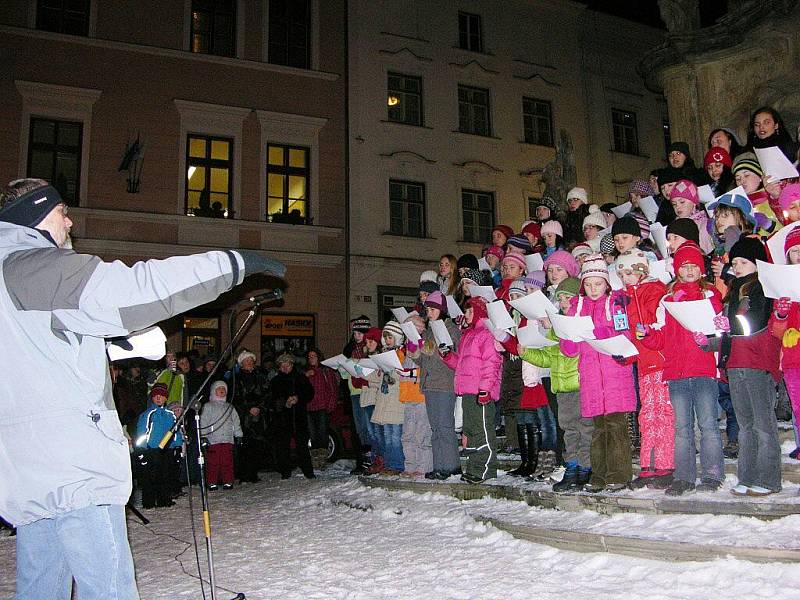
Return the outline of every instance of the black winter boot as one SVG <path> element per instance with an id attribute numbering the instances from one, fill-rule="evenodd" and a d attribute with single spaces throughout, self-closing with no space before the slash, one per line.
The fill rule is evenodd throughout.
<path id="1" fill-rule="evenodd" d="M 527 475 L 532 476 L 536 471 L 538 466 L 539 450 L 539 446 L 536 426 L 532 424 L 525 425 L 526 437 L 528 441 L 528 455 L 529 453 Z"/>
<path id="2" fill-rule="evenodd" d="M 568 465 L 563 477 L 561 481 L 554 484 L 552 488 L 552 492 L 567 492 L 577 487 L 578 475 L 578 469 L 577 465 Z"/>
<path id="3" fill-rule="evenodd" d="M 521 462 L 520 466 L 512 470 L 507 474 L 517 477 L 518 476 L 527 476 L 530 472 L 528 466 L 528 462 L 531 455 L 529 448 L 529 441 L 526 435 L 526 430 L 524 425 L 519 425 L 518 423 L 517 428 L 518 441 L 520 449 Z"/>

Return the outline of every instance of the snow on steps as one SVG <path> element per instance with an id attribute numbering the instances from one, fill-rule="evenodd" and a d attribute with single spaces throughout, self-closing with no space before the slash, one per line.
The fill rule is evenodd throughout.
<path id="1" fill-rule="evenodd" d="M 660 493 L 653 497 L 636 497 L 617 494 L 556 494 L 551 491 L 524 489 L 520 486 L 411 481 L 394 478 L 361 476 L 359 480 L 368 487 L 420 493 L 442 493 L 464 500 L 474 500 L 486 497 L 524 502 L 531 506 L 564 511 L 592 510 L 605 515 L 624 512 L 646 514 L 703 514 L 747 516 L 770 520 L 800 513 L 800 503 L 759 502 L 737 499 L 726 501 L 709 499 L 707 495 L 684 498 L 669 498 Z M 515 524 L 497 518 L 476 516 L 480 519 L 518 538 L 566 550 L 581 552 L 602 552 L 673 561 L 706 561 L 729 556 L 752 562 L 800 562 L 800 549 L 747 547 L 743 546 L 702 544 L 606 534 Z"/>

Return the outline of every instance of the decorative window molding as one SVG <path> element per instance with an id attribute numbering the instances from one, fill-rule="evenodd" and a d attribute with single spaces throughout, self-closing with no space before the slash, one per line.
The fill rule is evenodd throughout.
<path id="1" fill-rule="evenodd" d="M 176 99 L 174 103 L 180 115 L 180 133 L 177 146 L 178 158 L 178 196 L 174 209 L 175 214 L 184 214 L 185 206 L 187 164 L 186 153 L 187 135 L 192 133 L 233 138 L 232 191 L 231 206 L 233 210 L 234 218 L 238 218 L 241 211 L 242 136 L 243 122 L 252 111 L 250 108 L 236 107 Z"/>
<path id="2" fill-rule="evenodd" d="M 315 224 L 319 223 L 319 209 L 320 205 L 319 182 L 319 132 L 329 119 L 296 114 L 257 110 L 256 113 L 261 129 L 259 173 L 260 180 L 259 189 L 259 214 L 263 216 L 267 215 L 267 163 L 268 159 L 267 148 L 269 143 L 303 146 L 309 148 L 310 176 L 308 199 L 310 203 L 310 222 Z"/>
<path id="3" fill-rule="evenodd" d="M 82 88 L 16 80 L 15 84 L 23 100 L 20 137 L 20 147 L 18 167 L 18 177 L 26 177 L 30 134 L 30 121 L 32 116 L 81 122 L 83 126 L 82 134 L 79 197 L 79 206 L 85 206 L 88 190 L 88 176 L 90 161 L 91 124 L 93 106 L 101 94 L 101 90 Z"/>

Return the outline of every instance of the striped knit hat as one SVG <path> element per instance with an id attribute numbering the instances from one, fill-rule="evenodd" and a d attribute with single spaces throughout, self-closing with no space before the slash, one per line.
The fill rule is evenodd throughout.
<path id="1" fill-rule="evenodd" d="M 586 257 L 581 268 L 580 276 L 581 282 L 588 277 L 598 277 L 602 278 L 607 282 L 609 282 L 609 274 L 605 260 L 601 253 L 594 253 Z"/>
<path id="2" fill-rule="evenodd" d="M 396 346 L 401 346 L 403 343 L 405 338 L 404 334 L 400 325 L 397 321 L 391 320 L 384 325 L 382 333 L 385 335 L 388 334 L 392 335 Z"/>
<path id="3" fill-rule="evenodd" d="M 737 156 L 733 163 L 732 170 L 734 175 L 739 171 L 744 170 L 748 170 L 754 173 L 760 177 L 763 177 L 763 170 L 755 154 L 751 152 L 746 152 Z"/>
<path id="4" fill-rule="evenodd" d="M 510 253 L 505 256 L 502 261 L 502 264 L 511 263 L 515 264 L 521 267 L 523 273 L 526 272 L 527 268 L 525 261 L 522 255 L 513 253 Z"/>

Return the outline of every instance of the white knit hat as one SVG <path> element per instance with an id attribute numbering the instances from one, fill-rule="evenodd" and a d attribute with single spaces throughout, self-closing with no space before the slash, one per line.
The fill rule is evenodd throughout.
<path id="1" fill-rule="evenodd" d="M 382 332 L 384 334 L 388 333 L 392 335 L 394 339 L 396 346 L 401 346 L 404 342 L 405 337 L 400 325 L 397 321 L 391 320 L 384 325 Z"/>
<path id="2" fill-rule="evenodd" d="M 563 229 L 561 223 L 555 220 L 549 220 L 542 224 L 541 231 L 541 235 L 543 236 L 547 233 L 553 233 L 559 236 L 563 237 Z"/>
<path id="3" fill-rule="evenodd" d="M 607 226 L 605 218 L 597 205 L 589 205 L 589 214 L 583 219 L 582 228 L 591 225 L 596 226 L 601 229 L 605 229 Z"/>
<path id="4" fill-rule="evenodd" d="M 599 277 L 605 279 L 606 282 L 609 282 L 609 274 L 607 268 L 607 264 L 601 253 L 594 253 L 587 256 L 582 265 L 580 276 L 581 281 L 588 277 Z"/>
<path id="5" fill-rule="evenodd" d="M 255 363 L 256 359 L 256 355 L 248 350 L 244 350 L 237 356 L 237 362 L 240 367 L 247 358 L 251 358 Z"/>
<path id="6" fill-rule="evenodd" d="M 573 187 L 567 194 L 567 200 L 574 198 L 581 200 L 584 204 L 588 204 L 588 197 L 587 193 L 585 189 L 581 187 Z"/>
<path id="7" fill-rule="evenodd" d="M 436 271 L 432 270 L 426 270 L 421 273 L 420 278 L 420 283 L 427 281 L 437 283 L 437 275 Z"/>

